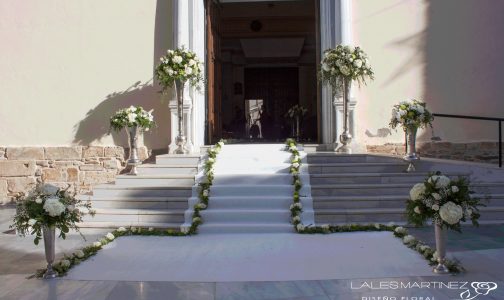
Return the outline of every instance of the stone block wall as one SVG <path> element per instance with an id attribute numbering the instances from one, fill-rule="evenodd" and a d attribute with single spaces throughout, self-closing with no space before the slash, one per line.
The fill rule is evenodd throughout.
<path id="1" fill-rule="evenodd" d="M 419 142 L 417 145 L 417 151 L 421 156 L 437 158 L 479 162 L 494 164 L 498 164 L 498 158 L 499 154 L 498 146 L 498 142 L 485 142 L 463 143 L 439 142 Z M 404 155 L 405 151 L 405 145 L 400 143 L 378 145 L 367 145 L 367 151 L 370 153 L 379 153 L 395 155 Z"/>
<path id="2" fill-rule="evenodd" d="M 93 185 L 115 181 L 115 177 L 126 167 L 126 161 L 129 149 L 116 146 L 69 146 L 65 147 L 0 147 L 0 204 L 8 203 L 17 196 L 26 192 L 39 182 L 45 182 L 65 188 L 69 187 L 77 192 L 82 193 L 90 191 Z M 149 156 L 146 148 L 142 146 L 139 150 L 139 156 L 143 160 Z"/>

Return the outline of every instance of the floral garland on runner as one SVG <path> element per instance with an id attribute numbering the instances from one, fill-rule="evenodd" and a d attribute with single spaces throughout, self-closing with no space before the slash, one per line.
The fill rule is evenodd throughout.
<path id="1" fill-rule="evenodd" d="M 128 227 L 130 228 L 121 227 L 105 235 L 100 239 L 89 245 L 75 251 L 70 255 L 65 254 L 61 260 L 53 265 L 53 269 L 58 272 L 59 277 L 65 276 L 71 268 L 80 263 L 93 256 L 106 245 L 110 243 L 119 237 L 124 236 L 188 236 L 196 234 L 198 228 L 203 222 L 200 212 L 208 207 L 210 192 L 214 177 L 214 167 L 217 155 L 225 144 L 224 139 L 220 141 L 207 150 L 208 159 L 204 165 L 205 180 L 199 183 L 200 190 L 199 195 L 199 202 L 194 207 L 194 212 L 191 226 L 186 230 L 177 231 L 172 229 L 158 229 L 151 227 L 147 228 L 137 227 Z M 35 276 L 41 278 L 45 272 L 46 268 L 37 270 Z"/>
<path id="2" fill-rule="evenodd" d="M 300 191 L 302 187 L 302 183 L 300 177 L 301 160 L 296 141 L 292 139 L 287 139 L 286 144 L 286 150 L 292 154 L 290 172 L 293 177 L 294 192 L 293 197 L 293 203 L 290 207 L 291 215 L 291 221 L 297 233 L 304 234 L 325 234 L 343 232 L 374 231 L 384 231 L 393 232 L 394 236 L 401 239 L 406 246 L 416 251 L 424 257 L 428 261 L 430 265 L 437 265 L 437 252 L 423 242 L 417 239 L 408 233 L 407 229 L 396 225 L 392 222 L 386 225 L 377 223 L 373 224 L 361 224 L 335 225 L 326 224 L 319 226 L 310 225 L 306 226 L 301 222 L 302 205 L 300 199 Z M 445 264 L 451 273 L 458 273 L 465 270 L 457 261 L 446 259 Z"/>

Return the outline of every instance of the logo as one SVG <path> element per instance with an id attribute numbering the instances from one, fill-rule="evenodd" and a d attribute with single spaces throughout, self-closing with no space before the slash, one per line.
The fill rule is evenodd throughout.
<path id="1" fill-rule="evenodd" d="M 470 288 L 460 294 L 461 299 L 464 300 L 472 300 L 477 298 L 478 296 L 483 295 L 487 295 L 493 290 L 497 289 L 498 285 L 494 282 L 473 282 L 472 281 L 471 286 L 473 290 L 472 292 Z"/>

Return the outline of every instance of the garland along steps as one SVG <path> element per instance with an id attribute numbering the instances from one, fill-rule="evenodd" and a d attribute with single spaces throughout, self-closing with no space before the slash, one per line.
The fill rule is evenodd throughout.
<path id="1" fill-rule="evenodd" d="M 280 144 L 256 144 L 254 145 L 228 145 L 224 147 L 215 166 L 215 172 L 213 178 L 213 185 L 208 194 L 210 204 L 207 210 L 200 212 L 203 223 L 199 230 L 203 233 L 259 233 L 292 232 L 293 230 L 290 224 L 290 213 L 288 208 L 293 190 L 291 176 L 289 175 L 290 155 L 283 150 L 284 146 Z M 305 215 L 313 221 L 313 213 L 310 199 L 306 197 L 306 210 Z M 186 212 L 186 224 L 193 219 L 193 208 Z M 191 208 L 197 203 L 198 199 L 193 189 L 193 195 L 189 202 Z M 309 195 L 309 190 L 304 191 Z M 308 181 L 308 175 L 304 175 Z"/>

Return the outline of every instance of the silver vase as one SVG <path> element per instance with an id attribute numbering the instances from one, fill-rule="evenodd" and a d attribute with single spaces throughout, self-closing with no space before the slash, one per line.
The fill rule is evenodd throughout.
<path id="1" fill-rule="evenodd" d="M 415 126 L 410 126 L 406 128 L 407 141 L 406 150 L 406 154 L 403 158 L 405 161 L 409 163 L 406 172 L 411 172 L 415 171 L 415 168 L 414 163 L 421 158 L 419 156 L 416 152 L 416 143 L 417 129 L 419 129 Z"/>
<path id="2" fill-rule="evenodd" d="M 184 119 L 183 107 L 184 101 L 183 97 L 185 82 L 180 80 L 175 80 L 175 89 L 177 101 L 178 135 L 175 139 L 175 143 L 177 147 L 174 151 L 175 154 L 188 154 L 189 152 L 186 146 L 187 139 L 184 132 L 184 123 L 183 119 Z"/>
<path id="3" fill-rule="evenodd" d="M 446 258 L 446 233 L 447 235 L 446 229 L 443 229 L 441 225 L 438 225 L 436 221 L 435 224 L 435 231 L 436 249 L 438 256 L 438 264 L 435 268 L 434 266 L 433 272 L 439 274 L 445 274 L 449 273 L 449 269 L 448 268 L 445 264 Z"/>
<path id="4" fill-rule="evenodd" d="M 349 131 L 349 105 L 351 89 L 351 80 L 345 78 L 343 81 L 343 131 L 340 135 L 339 140 L 342 145 L 336 149 L 336 152 L 341 153 L 352 153 L 351 149 L 349 145 L 352 140 L 352 136 Z"/>
<path id="5" fill-rule="evenodd" d="M 44 226 L 42 229 L 43 233 L 43 237 L 45 250 L 45 255 L 47 263 L 47 269 L 43 276 L 44 279 L 49 279 L 54 278 L 58 276 L 57 272 L 53 270 L 53 265 L 55 258 L 55 227 L 50 227 Z"/>
<path id="6" fill-rule="evenodd" d="M 137 166 L 142 163 L 141 162 L 138 156 L 138 138 L 140 134 L 140 129 L 138 126 L 128 127 L 126 129 L 128 137 L 130 153 L 129 151 L 129 157 L 127 161 L 127 165 L 130 166 L 130 170 L 129 174 L 132 175 L 137 175 L 138 173 Z"/>

